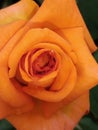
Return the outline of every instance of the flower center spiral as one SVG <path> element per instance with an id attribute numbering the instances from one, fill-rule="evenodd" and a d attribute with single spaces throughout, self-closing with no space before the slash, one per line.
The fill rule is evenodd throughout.
<path id="1" fill-rule="evenodd" d="M 27 82 L 25 83 L 34 82 L 39 79 L 43 78 L 43 77 L 48 75 L 51 74 L 51 73 L 56 71 L 58 67 L 58 64 L 56 54 L 53 50 L 43 49 L 35 49 L 37 50 L 30 51 L 23 55 L 20 60 L 17 71 L 16 78 L 22 83 Z M 52 76 L 55 77 L 55 76 L 56 75 Z"/>
<path id="2" fill-rule="evenodd" d="M 36 75 L 40 75 L 38 76 L 47 74 L 52 71 L 56 68 L 55 64 L 56 66 L 56 60 L 54 56 L 54 52 L 50 51 L 46 51 L 48 52 L 45 52 L 38 56 L 37 59 L 36 58 L 32 65 L 33 71 L 33 73 Z"/>

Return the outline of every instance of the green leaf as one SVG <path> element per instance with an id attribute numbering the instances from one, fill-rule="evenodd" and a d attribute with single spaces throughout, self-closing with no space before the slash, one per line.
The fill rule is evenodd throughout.
<path id="1" fill-rule="evenodd" d="M 40 6 L 42 4 L 43 0 L 33 0 Z"/>
<path id="2" fill-rule="evenodd" d="M 73 129 L 76 130 L 83 130 L 81 126 L 79 125 L 78 125 Z"/>
<path id="3" fill-rule="evenodd" d="M 0 8 L 3 8 L 13 4 L 19 1 L 20 0 L 0 0 Z"/>
<path id="4" fill-rule="evenodd" d="M 98 130 L 98 85 L 96 86 L 90 90 L 90 114 L 89 112 L 88 116 L 86 116 L 80 120 L 79 124 L 76 126 L 74 130 Z M 98 61 L 98 50 L 96 50 L 93 54 L 93 55 L 95 59 L 97 63 Z"/>
<path id="5" fill-rule="evenodd" d="M 3 119 L 4 120 L 0 120 L 0 130 L 15 130 L 15 129 L 7 120 Z"/>
<path id="6" fill-rule="evenodd" d="M 96 120 L 97 118 L 98 120 L 98 85 L 96 86 L 90 90 L 90 108 L 91 112 Z M 93 54 L 94 57 L 97 63 L 98 63 L 98 50 L 96 50 Z"/>
<path id="7" fill-rule="evenodd" d="M 98 63 L 98 49 L 94 52 L 93 53 L 92 55 L 94 56 L 94 57 L 97 63 Z"/>
<path id="8" fill-rule="evenodd" d="M 86 0 L 88 1 L 82 0 L 77 0 L 77 1 L 80 11 L 81 12 L 84 19 L 91 34 L 94 40 L 98 39 L 98 12 L 97 14 L 98 10 L 98 0 L 88 0 L 90 1 Z"/>
<path id="9" fill-rule="evenodd" d="M 91 112 L 96 120 L 97 118 L 98 120 L 98 84 L 97 86 L 92 89 L 91 88 L 90 95 L 90 103 L 91 101 L 90 105 L 91 104 L 90 106 Z"/>
<path id="10" fill-rule="evenodd" d="M 81 119 L 81 120 L 74 130 L 98 130 L 98 124 L 93 121 L 92 119 L 87 116 L 85 116 L 85 117 Z"/>
<path id="11" fill-rule="evenodd" d="M 3 8 L 13 4 L 19 1 L 20 0 L 0 0 L 0 8 Z M 40 6 L 42 4 L 43 0 L 33 0 Z"/>

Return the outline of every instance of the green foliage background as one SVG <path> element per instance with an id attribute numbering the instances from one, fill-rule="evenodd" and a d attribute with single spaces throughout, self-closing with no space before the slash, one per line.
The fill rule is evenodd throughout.
<path id="1" fill-rule="evenodd" d="M 98 0 L 77 0 L 77 3 L 81 13 L 91 34 L 97 46 L 98 44 Z M 82 118 L 79 123 L 74 130 L 98 130 L 98 86 L 94 86 L 96 87 L 94 88 L 90 91 L 90 113 Z M 9 122 L 4 119 L 0 121 L 0 130 L 15 130 L 15 129 Z M 20 0 L 0 0 L 0 8 L 3 8 L 12 4 Z M 96 51 L 93 55 L 95 58 L 98 63 L 98 51 Z M 40 6 L 43 0 L 35 0 Z"/>

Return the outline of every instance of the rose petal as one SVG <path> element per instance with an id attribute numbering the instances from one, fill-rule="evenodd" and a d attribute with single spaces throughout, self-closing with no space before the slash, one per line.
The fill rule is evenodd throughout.
<path id="1" fill-rule="evenodd" d="M 6 103 L 0 99 L 0 119 L 2 119 L 6 116 L 11 115 L 9 114 L 14 114 L 13 111 L 12 107 L 10 106 Z"/>
<path id="2" fill-rule="evenodd" d="M 20 19 L 27 20 L 28 19 L 35 14 L 38 9 L 38 6 L 34 1 L 30 0 L 20 0 L 20 1 L 10 6 L 0 10 L 0 25 L 2 25 L 15 21 Z"/>
<path id="3" fill-rule="evenodd" d="M 95 51 L 97 48 L 92 39 L 90 35 L 84 22 L 82 17 L 76 4 L 76 0 L 61 0 L 63 1 L 55 0 L 44 0 L 44 1 L 41 7 L 36 14 L 31 20 L 32 23 L 33 21 L 33 26 L 36 27 L 47 27 L 53 29 L 55 30 L 53 31 L 57 31 L 54 29 L 60 29 L 60 30 L 64 28 L 66 28 L 81 27 L 79 26 L 83 27 L 84 31 L 83 29 L 85 35 L 84 36 L 87 42 L 88 47 L 90 48 L 91 52 Z"/>
<path id="4" fill-rule="evenodd" d="M 6 117 L 6 116 L 13 115 L 13 114 L 18 115 L 32 110 L 34 105 L 33 103 L 29 103 L 23 106 L 19 107 L 13 107 L 8 104 L 2 100 L 0 98 L 0 119 L 2 119 Z"/>
<path id="5" fill-rule="evenodd" d="M 58 102 L 59 103 L 46 102 L 42 102 L 41 107 L 43 111 L 44 116 L 46 117 L 50 117 L 54 114 L 59 110 L 63 108 L 64 112 L 69 116 L 70 116 L 70 118 L 74 120 L 75 124 L 76 123 L 79 121 L 83 114 L 86 114 L 89 110 L 89 106 L 90 108 L 89 103 L 89 92 L 86 92 L 86 93 L 76 99 L 70 103 L 66 105 L 64 101 Z"/>
<path id="6" fill-rule="evenodd" d="M 30 66 L 32 70 L 32 66 L 32 65 L 34 61 L 34 60 L 38 60 L 38 56 L 42 53 L 45 53 L 47 50 L 47 52 L 49 51 L 50 53 L 50 48 L 51 48 L 49 45 L 49 49 L 42 49 L 39 50 L 34 54 L 31 53 L 33 52 L 32 51 L 27 53 L 25 56 L 24 55 L 20 61 L 18 69 L 16 74 L 17 80 L 18 78 L 19 82 L 22 77 L 23 84 L 25 80 L 27 84 L 32 84 L 32 89 L 34 85 L 35 86 L 45 87 L 49 86 L 52 82 L 53 80 L 57 75 L 59 68 L 60 58 L 59 53 L 58 55 L 55 51 L 55 58 L 57 61 L 56 60 L 57 64 L 56 62 L 57 65 L 56 65 L 58 68 L 53 71 L 53 70 L 50 69 L 52 68 L 49 68 L 51 73 L 48 72 L 48 73 L 41 75 L 43 74 L 34 74 L 33 72 L 30 74 Z M 32 54 L 31 60 L 30 58 L 29 60 L 29 56 Z M 34 64 L 33 70 L 31 71 L 34 71 L 35 67 L 35 66 Z M 23 68 L 21 64 L 23 64 L 24 67 Z M 41 45 L 41 46 L 39 45 L 41 48 L 42 48 L 42 44 Z M 38 46 L 35 46 L 35 50 L 36 48 Z M 17 76 L 17 73 L 21 73 L 19 74 Z M 49 62 L 51 62 L 50 60 L 49 58 Z M 27 64 L 32 64 L 30 65 Z M 43 47 L 45 47 L 44 45 Z M 43 62 L 44 64 L 44 61 Z"/>
<path id="7" fill-rule="evenodd" d="M 13 106 L 21 106 L 28 103 L 29 101 L 29 103 L 32 102 L 32 99 L 28 96 L 18 89 L 16 89 L 14 85 L 11 82 L 9 78 L 8 71 L 9 67 L 8 69 L 8 58 L 11 51 L 13 47 L 25 32 L 27 29 L 28 31 L 28 26 L 27 28 L 20 29 L 20 31 L 16 32 L 16 34 L 11 38 L 0 52 L 0 58 L 1 56 L 0 65 L 0 73 L 1 71 L 0 81 L 1 85 L 0 83 L 0 97 L 6 102 Z M 21 25 L 21 23 L 19 24 Z M 21 28 L 21 26 L 19 27 Z"/>
<path id="8" fill-rule="evenodd" d="M 76 66 L 78 74 L 78 78 L 74 89 L 65 100 L 65 102 L 70 102 L 68 101 L 73 100 L 86 91 L 90 89 L 96 85 L 98 84 L 98 65 L 97 63 L 91 54 L 91 53 L 88 48 L 85 42 L 84 36 L 83 33 L 83 28 L 79 27 L 80 28 L 76 28 L 63 30 L 63 35 L 65 35 L 65 36 L 69 42 L 73 47 L 73 48 L 77 55 L 77 57 L 78 63 L 77 61 Z"/>
<path id="9" fill-rule="evenodd" d="M 49 90 L 44 90 L 40 88 L 38 89 L 34 87 L 30 86 L 28 87 L 24 87 L 23 90 L 27 93 L 33 96 L 46 101 L 50 101 L 53 102 L 61 100 L 72 90 L 74 86 L 73 84 L 75 84 L 76 74 L 74 66 L 72 64 L 66 55 L 64 55 L 63 51 L 61 51 L 55 44 L 53 49 L 52 47 L 53 50 L 55 47 L 56 52 L 60 52 L 58 53 L 63 56 L 60 57 L 62 58 L 61 62 L 61 66 L 59 71 L 57 75 L 57 77 L 54 81 Z M 43 43 L 38 46 L 43 47 L 41 46 L 45 47 L 46 47 L 46 46 L 50 48 L 51 50 L 51 43 L 49 46 L 48 42 L 45 46 L 45 42 L 43 45 Z M 71 77 L 71 81 L 70 83 L 70 79 Z M 48 74 L 47 77 L 48 79 Z M 72 76 L 69 76 L 70 75 Z"/>
<path id="10" fill-rule="evenodd" d="M 77 99 L 73 102 L 68 105 L 62 110 L 60 110 L 53 115 L 49 117 L 45 117 L 41 112 L 41 111 L 38 106 L 36 107 L 34 111 L 23 114 L 16 116 L 15 115 L 7 117 L 7 121 L 8 119 L 17 129 L 18 130 L 28 130 L 26 129 L 35 130 L 40 130 L 38 129 L 43 130 L 43 129 L 52 130 L 54 129 L 59 130 L 72 130 L 78 122 L 82 116 L 88 112 L 89 110 L 89 97 L 88 92 L 86 93 L 82 96 Z M 46 109 L 47 112 L 50 112 L 48 110 Z M 48 107 L 51 108 L 51 105 Z"/>
<path id="11" fill-rule="evenodd" d="M 23 54 L 24 54 L 32 49 L 32 50 L 35 49 L 35 45 L 39 44 L 40 43 L 47 42 L 45 43 L 50 43 L 54 45 L 55 42 L 55 45 L 59 46 L 60 48 L 72 58 L 73 62 L 76 62 L 76 56 L 73 50 L 66 40 L 65 40 L 57 34 L 54 32 L 46 28 L 45 29 L 41 29 L 37 28 L 39 29 L 30 29 L 25 35 L 18 43 L 12 51 L 10 55 L 8 63 L 10 68 L 11 68 L 9 72 L 9 76 L 11 77 L 15 76 L 16 71 L 19 61 Z M 14 44 L 14 42 L 12 43 L 11 41 L 11 44 Z"/>
<path id="12" fill-rule="evenodd" d="M 11 39 L 13 35 L 21 28 L 26 24 L 26 23 L 25 19 L 24 21 L 20 20 L 15 21 L 17 22 L 10 23 L 3 26 L 0 26 L 0 51 L 10 39 L 10 37 Z"/>
<path id="13" fill-rule="evenodd" d="M 27 95 L 24 93 L 23 92 L 20 88 L 20 86 L 14 79 L 13 81 L 9 79 L 8 75 L 7 68 L 6 69 L 4 65 L 4 68 L 2 65 L 0 69 L 1 74 L 0 79 L 0 95 L 1 99 L 11 105 L 12 106 L 17 107 L 21 106 L 20 107 L 26 104 L 30 104 L 29 103 L 33 104 L 33 102 L 32 98 Z"/>
<path id="14" fill-rule="evenodd" d="M 75 84 L 76 78 L 75 68 L 73 66 L 73 70 L 71 70 L 71 75 L 69 76 L 67 81 L 61 90 L 57 91 L 50 91 L 40 88 L 36 88 L 32 89 L 32 87 L 24 87 L 23 90 L 24 92 L 28 93 L 28 94 L 33 96 L 41 100 L 47 101 L 50 102 L 58 102 L 64 99 L 70 92 L 71 90 L 72 92 L 72 88 L 73 89 Z"/>
<path id="15" fill-rule="evenodd" d="M 77 124 L 79 120 L 80 120 L 82 116 L 88 113 L 90 108 L 89 99 L 89 91 L 85 93 L 81 96 L 72 102 L 70 103 L 66 106 L 65 105 L 64 111 L 74 122 L 75 123 Z"/>
<path id="16" fill-rule="evenodd" d="M 71 58 L 74 63 L 76 62 L 76 56 L 71 47 L 64 39 L 52 31 L 48 29 L 32 29 L 26 33 L 25 37 L 23 37 L 23 38 L 15 47 L 12 52 L 9 58 L 9 65 L 10 69 L 9 74 L 11 77 L 15 76 L 16 71 L 18 63 L 22 55 L 29 51 L 29 50 L 34 49 L 35 49 L 35 45 L 38 45 L 38 43 L 42 43 L 43 41 L 45 44 L 45 41 L 51 44 L 49 45 L 52 46 L 50 45 L 54 46 L 53 45 L 55 46 L 59 46 L 70 58 L 69 59 Z M 41 99 L 48 100 L 48 102 L 50 97 L 50 101 L 54 101 L 59 101 L 63 99 L 72 89 L 74 86 L 76 79 L 76 71 L 74 66 L 72 62 L 71 65 L 73 66 L 70 74 L 72 76 L 69 76 L 68 83 L 66 82 L 63 88 L 60 92 L 59 94 L 58 92 L 53 96 L 54 94 L 56 92 L 51 92 L 45 91 L 42 89 L 38 91 L 35 90 L 31 92 L 30 88 L 28 91 L 26 90 L 27 93 L 28 92 L 31 96 L 31 94 L 36 97 L 39 97 Z M 66 80 L 60 76 L 59 75 L 60 80 L 59 78 L 60 84 L 65 83 L 61 81 L 63 80 L 64 81 Z M 66 89 L 65 85 L 68 85 L 67 89 Z M 65 65 L 65 69 L 66 68 L 65 64 L 63 64 L 63 68 Z M 69 79 L 71 79 L 72 82 L 71 83 Z M 25 92 L 25 89 L 29 89 L 27 88 L 29 87 L 25 88 L 24 89 Z M 65 55 L 61 57 L 66 57 Z M 67 60 L 63 59 L 63 61 L 65 61 Z M 68 63 L 66 62 L 66 66 Z M 54 42 L 56 44 L 54 45 Z M 35 95 L 35 91 L 36 91 L 36 93 Z M 45 95 L 43 94 L 44 92 L 45 94 Z M 62 74 L 64 75 L 63 72 Z M 53 99 L 53 98 L 54 97 L 54 99 L 54 100 Z M 67 73 L 67 70 L 66 71 Z"/>

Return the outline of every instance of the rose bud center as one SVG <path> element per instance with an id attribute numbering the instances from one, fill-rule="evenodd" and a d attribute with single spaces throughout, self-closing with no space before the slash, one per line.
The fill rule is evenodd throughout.
<path id="1" fill-rule="evenodd" d="M 41 80 L 46 77 L 47 80 L 45 81 L 47 82 L 42 83 L 42 86 L 46 87 L 50 85 L 55 77 L 56 77 L 57 72 L 56 71 L 58 68 L 58 63 L 59 65 L 58 61 L 55 51 L 46 49 L 35 49 L 37 50 L 30 51 L 23 55 L 20 60 L 17 71 L 16 76 L 16 77 L 20 83 L 24 84 L 28 84 L 32 82 L 35 86 L 36 83 L 39 87 L 38 83 L 39 84 L 41 85 L 41 81 L 38 80 Z M 52 78 L 50 78 L 51 76 L 49 77 L 49 75 L 52 75 Z M 45 76 L 48 76 L 48 79 L 47 77 Z"/>

